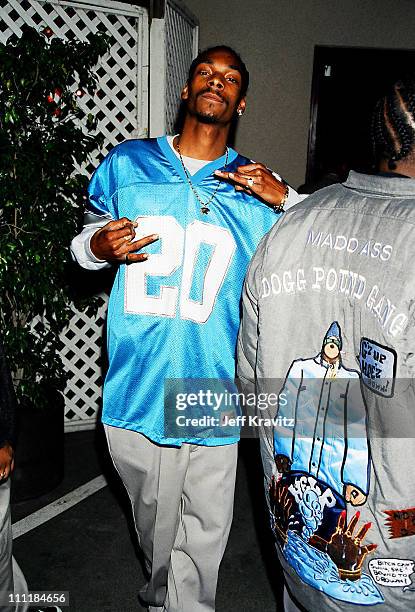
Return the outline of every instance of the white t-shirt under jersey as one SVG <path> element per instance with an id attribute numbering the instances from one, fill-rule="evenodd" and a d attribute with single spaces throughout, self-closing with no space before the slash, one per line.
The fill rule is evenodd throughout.
<path id="1" fill-rule="evenodd" d="M 210 163 L 210 160 L 202 160 L 196 159 L 182 155 L 182 159 L 185 166 L 187 170 L 190 175 L 194 175 L 199 170 L 207 164 Z M 167 135 L 167 140 L 170 146 L 177 157 L 180 158 L 180 157 L 173 145 L 173 141 L 176 136 Z"/>

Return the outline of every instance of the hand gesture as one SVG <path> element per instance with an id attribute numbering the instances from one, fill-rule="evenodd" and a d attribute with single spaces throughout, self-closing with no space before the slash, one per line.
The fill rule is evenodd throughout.
<path id="1" fill-rule="evenodd" d="M 358 521 L 360 517 L 360 511 L 356 512 L 348 524 L 346 522 L 346 512 L 345 510 L 340 513 L 336 530 L 329 541 L 324 540 L 318 536 L 312 536 L 309 541 L 309 544 L 322 551 L 327 553 L 337 567 L 341 579 L 358 580 L 361 576 L 361 567 L 365 556 L 377 548 L 377 544 L 371 544 L 363 546 L 362 542 L 366 535 L 372 524 L 368 523 L 364 525 L 355 533 L 354 532 Z"/>
<path id="2" fill-rule="evenodd" d="M 148 258 L 148 254 L 144 253 L 133 253 L 158 240 L 159 236 L 155 234 L 133 241 L 135 237 L 135 228 L 138 224 L 125 217 L 118 220 L 110 222 L 93 234 L 90 243 L 91 250 L 96 258 L 110 262 L 120 262 L 131 263 L 144 261 Z"/>
<path id="3" fill-rule="evenodd" d="M 0 450 L 0 482 L 7 480 L 14 468 L 14 452 L 12 446 L 7 442 Z"/>
<path id="4" fill-rule="evenodd" d="M 236 191 L 244 191 L 251 195 L 255 195 L 268 204 L 273 207 L 277 207 L 283 204 L 286 200 L 288 194 L 287 185 L 283 182 L 278 180 L 266 166 L 260 163 L 252 163 L 237 167 L 237 172 L 231 172 L 215 171 L 215 175 L 233 183 Z"/>

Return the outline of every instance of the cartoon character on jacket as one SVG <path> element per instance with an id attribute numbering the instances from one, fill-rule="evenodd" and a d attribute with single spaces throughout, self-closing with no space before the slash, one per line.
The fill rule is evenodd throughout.
<path id="1" fill-rule="evenodd" d="M 363 541 L 371 525 L 358 525 L 360 512 L 356 511 L 350 520 L 346 520 L 346 502 L 353 506 L 363 505 L 366 501 L 369 489 L 370 458 L 367 431 L 367 411 L 361 389 L 359 371 L 345 367 L 342 361 L 342 339 L 340 325 L 334 320 L 324 337 L 321 350 L 315 357 L 295 360 L 290 367 L 279 395 L 278 419 L 274 431 L 274 447 L 277 476 L 272 479 L 269 493 L 272 527 L 285 557 L 305 582 L 321 590 L 329 590 L 328 594 L 338 599 L 348 600 L 351 582 L 358 586 L 357 591 L 371 594 L 362 598 L 359 594 L 355 603 L 374 604 L 384 600 L 370 576 L 362 574 L 362 565 L 366 556 L 376 548 L 376 544 L 364 545 Z M 288 427 L 285 423 L 294 423 L 294 427 Z M 328 575 L 330 584 L 325 586 Z"/>
<path id="2" fill-rule="evenodd" d="M 280 397 L 284 397 L 284 403 L 279 408 L 278 415 L 296 420 L 294 429 L 277 426 L 275 430 L 274 441 L 277 468 L 279 472 L 302 472 L 320 480 L 348 502 L 356 506 L 365 503 L 369 485 L 369 456 L 366 426 L 366 409 L 360 386 L 360 377 L 358 371 L 344 367 L 341 357 L 342 341 L 340 328 L 337 322 L 333 322 L 325 335 L 321 352 L 314 358 L 294 360 L 289 370 Z"/>

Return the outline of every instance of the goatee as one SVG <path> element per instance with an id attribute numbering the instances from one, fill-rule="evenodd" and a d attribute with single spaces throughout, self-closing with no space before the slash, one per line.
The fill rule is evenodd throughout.
<path id="1" fill-rule="evenodd" d="M 200 123 L 209 124 L 215 124 L 219 123 L 218 118 L 213 115 L 209 114 L 205 114 L 197 112 L 196 111 L 195 115 Z"/>

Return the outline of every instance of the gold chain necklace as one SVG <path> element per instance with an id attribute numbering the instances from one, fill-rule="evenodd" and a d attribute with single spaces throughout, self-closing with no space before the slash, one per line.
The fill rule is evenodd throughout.
<path id="1" fill-rule="evenodd" d="M 195 196 L 199 202 L 201 206 L 201 212 L 204 214 L 208 214 L 210 210 L 208 206 L 214 198 L 220 186 L 221 181 L 218 179 L 216 187 L 212 195 L 208 201 L 204 202 L 200 197 L 193 185 L 183 160 L 178 142 L 175 145 L 185 174 L 190 187 Z M 226 154 L 224 166 L 222 166 L 226 168 L 228 161 L 229 150 L 226 146 Z"/>

